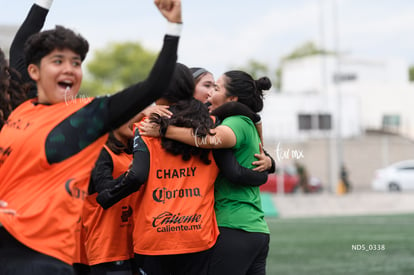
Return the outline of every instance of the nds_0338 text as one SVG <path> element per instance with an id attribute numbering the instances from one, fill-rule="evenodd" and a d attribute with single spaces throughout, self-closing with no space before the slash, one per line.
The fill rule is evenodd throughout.
<path id="1" fill-rule="evenodd" d="M 351 246 L 351 250 L 354 251 L 370 252 L 381 251 L 385 251 L 386 249 L 386 245 L 384 244 L 368 244 L 361 243 L 357 244 L 352 244 Z"/>

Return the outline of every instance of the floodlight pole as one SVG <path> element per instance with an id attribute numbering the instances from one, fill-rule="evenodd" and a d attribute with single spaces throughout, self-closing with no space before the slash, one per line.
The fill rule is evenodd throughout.
<path id="1" fill-rule="evenodd" d="M 339 182 L 340 178 L 340 174 L 341 168 L 343 164 L 343 150 L 341 125 L 342 111 L 342 106 L 341 83 L 341 58 L 340 54 L 339 17 L 338 1 L 336 0 L 333 3 L 333 16 L 334 38 L 334 44 L 336 55 L 336 72 L 334 77 L 336 110 L 335 123 L 334 127 L 335 131 L 336 156 L 335 175 L 336 183 L 334 180 L 332 183 L 332 192 L 334 193 Z"/>

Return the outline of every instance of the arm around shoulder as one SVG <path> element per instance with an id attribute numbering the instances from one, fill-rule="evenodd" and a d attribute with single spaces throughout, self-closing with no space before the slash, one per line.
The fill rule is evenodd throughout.
<path id="1" fill-rule="evenodd" d="M 260 172 L 249 169 L 240 165 L 234 155 L 231 149 L 218 149 L 213 151 L 213 155 L 216 163 L 222 174 L 230 181 L 235 184 L 245 186 L 259 186 L 266 183 L 268 176 L 268 172 Z"/>
<path id="2" fill-rule="evenodd" d="M 194 146 L 207 149 L 214 149 L 231 148 L 235 146 L 236 142 L 236 138 L 235 134 L 231 128 L 223 125 L 219 125 L 219 126 L 211 130 L 212 134 L 209 134 L 205 136 L 200 136 L 190 128 L 185 128 L 174 126 L 169 126 L 165 132 L 165 137 L 185 143 Z"/>

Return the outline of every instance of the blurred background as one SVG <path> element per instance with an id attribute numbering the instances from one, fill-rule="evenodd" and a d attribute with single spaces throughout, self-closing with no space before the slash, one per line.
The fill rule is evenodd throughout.
<path id="1" fill-rule="evenodd" d="M 393 165 L 398 162 L 414 159 L 414 110 L 411 106 L 414 98 L 414 39 L 412 35 L 414 28 L 414 2 L 406 0 L 336 0 L 254 1 L 183 1 L 184 28 L 179 49 L 179 61 L 189 66 L 205 67 L 217 76 L 229 69 L 244 69 L 255 77 L 268 76 L 273 82 L 273 88 L 266 92 L 265 105 L 262 115 L 265 148 L 277 162 L 278 173 L 271 176 L 262 191 L 280 195 L 295 194 L 323 194 L 338 195 L 380 192 L 404 192 L 414 189 L 414 164 L 410 161 Z M 165 21 L 151 1 L 64 1 L 55 0 L 47 18 L 45 29 L 59 24 L 75 29 L 90 41 L 91 51 L 84 64 L 85 77 L 80 96 L 89 96 L 113 93 L 132 83 L 145 78 L 159 51 L 165 27 Z M 30 8 L 32 1 L 0 1 L 3 12 L 0 18 L 0 46 L 7 52 L 14 34 Z"/>
<path id="2" fill-rule="evenodd" d="M 178 53 L 179 61 L 190 67 L 205 67 L 218 78 L 224 71 L 231 69 L 243 69 L 255 77 L 268 76 L 273 82 L 273 88 L 266 92 L 264 109 L 261 113 L 264 133 L 264 148 L 275 158 L 277 170 L 261 188 L 263 205 L 271 230 L 271 246 L 268 262 L 268 274 L 414 274 L 414 241 L 412 234 L 414 219 L 414 90 L 414 0 L 271 0 L 244 1 L 232 0 L 221 1 L 182 0 L 184 27 Z M 83 0 L 64 1 L 55 0 L 49 13 L 45 28 L 50 28 L 57 24 L 71 28 L 85 36 L 90 43 L 90 53 L 84 63 L 84 81 L 79 97 L 113 93 L 128 85 L 145 78 L 160 49 L 165 28 L 165 21 L 150 0 L 135 1 Z M 0 47 L 7 53 L 12 39 L 32 4 L 29 0 L 10 1 L 0 0 Z"/>

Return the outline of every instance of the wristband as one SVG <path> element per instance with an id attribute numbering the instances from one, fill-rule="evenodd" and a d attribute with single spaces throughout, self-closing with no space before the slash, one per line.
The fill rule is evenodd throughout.
<path id="1" fill-rule="evenodd" d="M 167 28 L 166 33 L 167 35 L 176 36 L 180 36 L 182 29 L 182 23 L 176 23 L 168 22 L 167 24 Z"/>
<path id="2" fill-rule="evenodd" d="M 53 0 L 36 0 L 35 3 L 37 5 L 45 9 L 49 10 L 53 2 Z"/>

